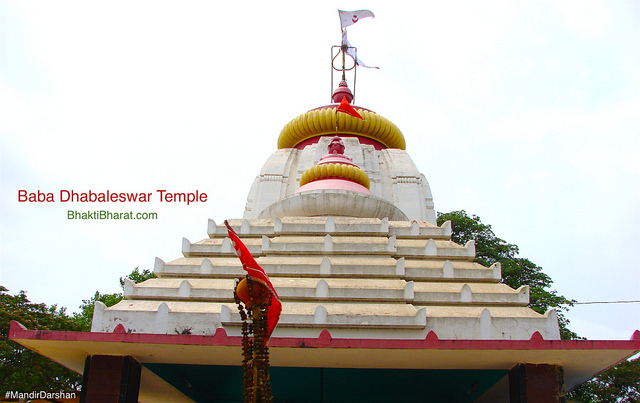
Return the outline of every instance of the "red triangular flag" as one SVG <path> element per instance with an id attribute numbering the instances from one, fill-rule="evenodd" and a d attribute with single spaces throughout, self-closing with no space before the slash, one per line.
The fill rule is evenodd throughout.
<path id="1" fill-rule="evenodd" d="M 362 120 L 364 120 L 360 114 L 351 106 L 346 96 L 344 96 L 340 104 L 337 108 L 337 112 L 342 112 Z"/>
<path id="2" fill-rule="evenodd" d="M 228 233 L 234 247 L 236 253 L 249 277 L 253 280 L 262 284 L 268 289 L 272 296 L 271 301 L 271 305 L 267 307 L 267 333 L 265 341 L 269 339 L 278 322 L 282 308 L 281 302 L 277 293 L 269 278 L 264 270 L 256 261 L 251 254 L 246 246 L 242 242 L 226 220 L 225 224 L 228 230 Z"/>

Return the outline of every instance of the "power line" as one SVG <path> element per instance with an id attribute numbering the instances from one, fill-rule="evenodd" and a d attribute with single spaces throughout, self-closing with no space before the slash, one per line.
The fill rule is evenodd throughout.
<path id="1" fill-rule="evenodd" d="M 575 302 L 574 305 L 585 304 L 613 304 L 634 303 L 640 303 L 640 300 L 625 300 L 621 301 L 599 301 L 579 302 Z"/>

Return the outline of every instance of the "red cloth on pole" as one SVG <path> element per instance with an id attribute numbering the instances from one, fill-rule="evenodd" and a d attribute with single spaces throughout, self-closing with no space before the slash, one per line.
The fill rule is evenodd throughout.
<path id="1" fill-rule="evenodd" d="M 267 307 L 267 335 L 266 340 L 269 339 L 278 322 L 282 308 L 281 302 L 277 293 L 269 278 L 264 270 L 256 261 L 251 254 L 246 246 L 242 242 L 226 220 L 225 224 L 228 230 L 228 233 L 234 247 L 236 253 L 249 277 L 253 280 L 262 284 L 268 289 L 272 296 L 270 306 Z"/>
<path id="2" fill-rule="evenodd" d="M 345 97 L 343 97 L 341 102 L 337 108 L 337 112 L 342 112 L 357 118 L 364 120 L 360 114 L 353 108 L 347 99 L 346 95 Z"/>

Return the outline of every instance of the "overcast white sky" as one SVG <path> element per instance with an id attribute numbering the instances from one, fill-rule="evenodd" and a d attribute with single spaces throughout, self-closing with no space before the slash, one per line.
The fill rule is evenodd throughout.
<path id="1" fill-rule="evenodd" d="M 32 301 L 64 306 L 73 311 L 96 291 L 119 292 L 118 279 L 136 267 L 152 269 L 155 256 L 170 261 L 180 257 L 182 236 L 193 242 L 206 238 L 207 219 L 241 218 L 251 183 L 273 151 L 281 128 L 298 114 L 330 102 L 330 46 L 340 44 L 338 10 L 371 9 L 376 15 L 349 28 L 349 39 L 362 59 L 380 70 L 358 69 L 356 103 L 388 117 L 403 131 L 411 157 L 430 182 L 437 211 L 463 210 L 480 216 L 501 238 L 520 246 L 521 255 L 542 266 L 561 295 L 581 301 L 640 300 L 640 1 L 345 1 L 235 2 L 189 1 L 0 1 L 1 259 L 0 283 L 14 293 L 25 290 Z M 61 190 L 151 192 L 157 190 L 207 192 L 210 201 L 189 206 L 174 203 L 126 204 L 17 203 L 19 189 L 57 193 Z M 640 304 L 579 305 L 568 314 L 572 330 L 591 339 L 628 339 L 640 325 Z M 67 210 L 98 210 L 158 212 L 158 221 L 67 221 Z"/>

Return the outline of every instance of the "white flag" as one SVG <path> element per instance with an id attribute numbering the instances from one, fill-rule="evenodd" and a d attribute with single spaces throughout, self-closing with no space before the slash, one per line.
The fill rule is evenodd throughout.
<path id="1" fill-rule="evenodd" d="M 342 29 L 349 26 L 354 24 L 363 18 L 370 17 L 374 17 L 374 15 L 371 11 L 367 10 L 346 11 L 338 10 Z"/>
<path id="2" fill-rule="evenodd" d="M 379 69 L 379 67 L 374 67 L 366 65 L 363 61 L 358 58 L 357 58 L 355 50 L 348 41 L 347 36 L 347 31 L 343 29 L 342 38 L 342 45 L 346 45 L 347 49 L 346 53 L 354 60 L 357 65 L 362 67 Z"/>

